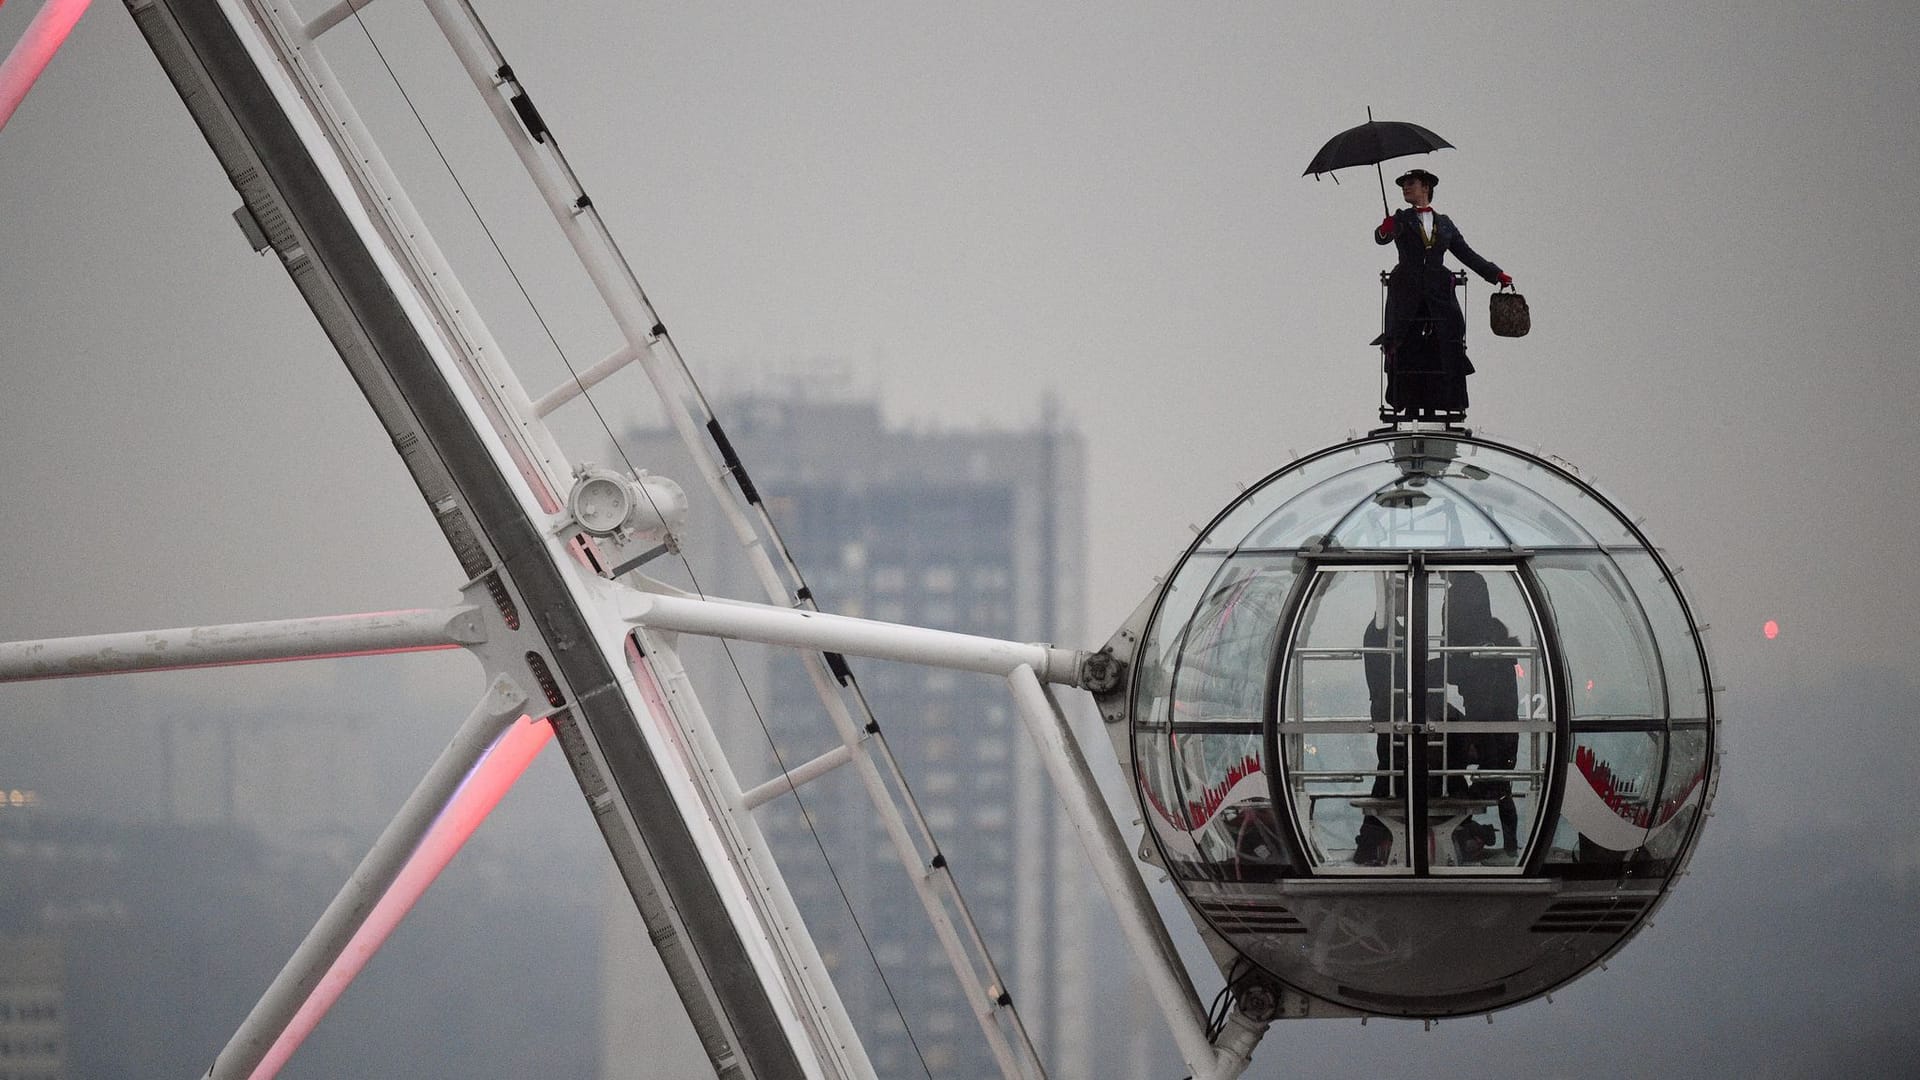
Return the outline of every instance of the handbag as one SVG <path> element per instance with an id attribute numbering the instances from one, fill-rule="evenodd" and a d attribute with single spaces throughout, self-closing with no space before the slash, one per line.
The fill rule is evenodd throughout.
<path id="1" fill-rule="evenodd" d="M 1523 337 L 1530 331 L 1530 312 L 1524 296 L 1513 290 L 1511 285 L 1503 285 L 1490 298 L 1490 320 L 1492 332 L 1497 336 L 1508 337 Z"/>

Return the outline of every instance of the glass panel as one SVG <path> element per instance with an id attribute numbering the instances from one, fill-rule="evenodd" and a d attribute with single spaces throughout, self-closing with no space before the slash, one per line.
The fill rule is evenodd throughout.
<path id="1" fill-rule="evenodd" d="M 1254 557 L 1234 558 L 1215 576 L 1188 625 L 1173 688 L 1173 722 L 1228 719 L 1258 723 L 1264 715 L 1264 700 L 1285 605 L 1296 576 L 1292 558 Z"/>
<path id="2" fill-rule="evenodd" d="M 1172 755 L 1177 762 L 1172 782 L 1180 800 L 1177 806 L 1155 807 L 1164 819 L 1186 822 L 1185 835 L 1168 843 L 1169 852 L 1177 854 L 1171 870 L 1185 880 L 1272 881 L 1289 867 L 1266 773 L 1262 770 L 1262 738 L 1257 734 L 1195 734 L 1175 733 L 1171 739 Z"/>
<path id="3" fill-rule="evenodd" d="M 1546 594 L 1569 676 L 1574 718 L 1658 718 L 1664 714 L 1652 634 L 1623 577 L 1605 555 L 1550 554 L 1537 557 L 1532 565 Z"/>
<path id="4" fill-rule="evenodd" d="M 1576 732 L 1573 736 L 1560 820 L 1555 831 L 1547 862 L 1558 864 L 1622 864 L 1645 843 L 1654 813 L 1655 789 L 1659 782 L 1664 733 L 1650 732 Z"/>
<path id="5" fill-rule="evenodd" d="M 1281 743 L 1291 806 L 1313 865 L 1347 868 L 1387 867 L 1410 871 L 1408 833 L 1409 792 L 1398 777 L 1405 761 L 1405 737 L 1383 729 L 1405 715 L 1405 571 L 1331 570 L 1317 574 L 1288 661 L 1281 711 Z"/>
<path id="6" fill-rule="evenodd" d="M 1488 519 L 1450 487 L 1421 476 L 1408 479 L 1396 475 L 1366 498 L 1332 530 L 1334 539 L 1346 549 L 1412 548 L 1441 549 L 1506 548 L 1510 542 Z"/>
<path id="7" fill-rule="evenodd" d="M 1180 567 L 1135 658 L 1139 673 L 1135 688 L 1134 717 L 1134 765 L 1144 804 L 1150 809 L 1146 818 L 1174 860 L 1196 857 L 1175 772 L 1179 762 L 1178 743 L 1170 736 L 1171 695 L 1180 642 L 1206 587 L 1223 562 L 1221 557 L 1194 555 Z"/>
<path id="8" fill-rule="evenodd" d="M 1638 542 L 1618 515 L 1576 483 L 1555 471 L 1531 463 L 1500 450 L 1462 444 L 1462 463 L 1476 465 L 1532 493 L 1534 497 L 1557 508 L 1556 519 L 1573 521 L 1580 530 L 1603 546 L 1638 546 Z M 1564 527 L 1542 519 L 1541 528 Z"/>
<path id="9" fill-rule="evenodd" d="M 1307 545 L 1332 530 L 1356 508 L 1370 500 L 1375 492 L 1395 483 L 1401 476 L 1400 470 L 1390 462 L 1377 461 L 1336 475 L 1302 493 L 1253 529 L 1241 546 L 1249 548 L 1293 549 Z"/>
<path id="10" fill-rule="evenodd" d="M 1434 867 L 1515 867 L 1524 861 L 1522 844 L 1532 831 L 1550 761 L 1552 727 L 1544 691 L 1538 634 L 1516 573 L 1510 570 L 1451 570 L 1427 575 L 1429 716 L 1433 731 L 1428 746 L 1430 861 Z"/>
<path id="11" fill-rule="evenodd" d="M 1377 444 L 1329 454 L 1296 466 L 1294 470 L 1264 483 L 1209 530 L 1198 547 L 1204 550 L 1229 550 L 1245 546 L 1295 546 L 1299 544 L 1267 543 L 1269 538 L 1306 535 L 1293 527 L 1303 508 L 1291 506 L 1302 493 L 1338 475 L 1368 463 L 1382 460 L 1386 451 Z M 1262 543 L 1254 544 L 1248 538 L 1257 532 L 1264 534 Z"/>
<path id="12" fill-rule="evenodd" d="M 1668 859 L 1677 854 L 1685 840 L 1706 797 L 1709 738 L 1708 728 L 1702 726 L 1688 726 L 1674 729 L 1669 736 L 1669 755 L 1666 772 L 1646 843 L 1649 854 L 1659 859 Z"/>
<path id="13" fill-rule="evenodd" d="M 1666 681 L 1668 711 L 1673 718 L 1707 719 L 1706 677 L 1696 639 L 1682 606 L 1677 589 L 1663 574 L 1651 552 L 1616 553 L 1615 561 L 1639 598 L 1653 631 Z"/>
<path id="14" fill-rule="evenodd" d="M 1180 649 L 1193 613 L 1205 597 L 1207 587 L 1224 562 L 1224 557 L 1195 554 L 1182 564 L 1162 601 L 1160 609 L 1142 642 L 1134 661 L 1140 672 L 1135 689 L 1136 699 L 1133 714 L 1137 723 L 1165 723 L 1169 715 L 1172 686 Z"/>
<path id="15" fill-rule="evenodd" d="M 1135 761 L 1151 822 L 1170 859 L 1170 872 L 1185 880 L 1272 880 L 1286 867 L 1284 849 L 1262 759 L 1261 723 L 1266 686 L 1285 602 L 1295 576 L 1290 559 L 1249 558 L 1232 561 L 1197 555 L 1180 570 L 1140 653 L 1143 664 L 1135 731 Z M 1240 730 L 1220 732 L 1216 725 L 1230 725 Z"/>
<path id="16" fill-rule="evenodd" d="M 1428 476 L 1454 489 L 1454 496 L 1479 507 L 1491 521 L 1487 526 L 1511 539 L 1502 541 L 1537 547 L 1640 547 L 1640 541 L 1614 509 L 1560 472 L 1528 461 L 1502 449 L 1446 440 L 1446 451 L 1424 459 Z M 1198 548 L 1223 552 L 1244 548 L 1296 548 L 1324 533 L 1379 492 L 1397 483 L 1402 471 L 1391 459 L 1400 440 L 1368 443 L 1312 459 L 1270 479 L 1209 529 Z M 1467 527 L 1460 542 L 1467 547 L 1484 547 L 1482 535 Z M 1355 531 L 1355 535 L 1376 538 L 1388 533 Z"/>
<path id="17" fill-rule="evenodd" d="M 1594 547 L 1594 540 L 1567 515 L 1533 491 L 1498 473 L 1489 474 L 1477 466 L 1471 471 L 1461 470 L 1449 475 L 1445 482 L 1458 490 L 1491 518 L 1494 526 L 1509 537 L 1512 543 L 1527 547 Z"/>

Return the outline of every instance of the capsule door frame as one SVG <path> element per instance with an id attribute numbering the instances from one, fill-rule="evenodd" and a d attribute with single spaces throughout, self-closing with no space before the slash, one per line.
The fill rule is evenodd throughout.
<path id="1" fill-rule="evenodd" d="M 1557 812 L 1564 765 L 1559 759 L 1567 734 L 1567 704 L 1552 624 L 1524 554 L 1506 558 L 1484 552 L 1444 553 L 1411 552 L 1382 556 L 1351 555 L 1309 561 L 1295 585 L 1268 680 L 1264 720 L 1273 804 L 1285 808 L 1288 841 L 1296 850 L 1296 865 L 1310 875 L 1409 877 L 1446 876 L 1519 876 L 1535 870 L 1542 853 L 1541 836 Z M 1429 754 L 1413 750 L 1437 736 L 1444 756 L 1446 735 L 1463 727 L 1447 718 L 1443 685 L 1439 720 L 1429 716 L 1434 688 L 1428 686 L 1429 598 L 1433 574 L 1466 571 L 1509 574 L 1528 612 L 1538 691 L 1524 720 L 1516 716 L 1515 733 L 1531 738 L 1535 808 L 1518 836 L 1519 856 L 1512 865 L 1433 866 L 1429 850 Z M 1305 717 L 1302 684 L 1305 653 L 1349 654 L 1365 663 L 1366 648 L 1303 650 L 1302 637 L 1308 612 L 1336 580 L 1328 575 L 1358 572 L 1392 575 L 1388 587 L 1397 594 L 1387 625 L 1392 671 L 1385 728 L 1369 714 L 1367 720 L 1288 721 L 1288 715 Z M 1304 741 L 1310 732 L 1354 735 L 1363 732 L 1402 741 L 1376 753 L 1374 777 L 1388 776 L 1388 797 L 1404 802 L 1404 830 L 1393 835 L 1407 857 L 1400 865 L 1340 865 L 1331 861 L 1314 837 L 1314 798 L 1339 797 L 1308 792 L 1295 779 L 1303 774 Z M 1395 624 L 1403 628 L 1397 647 L 1393 645 Z M 1420 716 L 1411 715 L 1418 700 Z"/>

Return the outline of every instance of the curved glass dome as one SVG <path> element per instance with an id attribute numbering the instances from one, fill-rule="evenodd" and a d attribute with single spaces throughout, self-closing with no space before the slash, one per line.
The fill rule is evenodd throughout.
<path id="1" fill-rule="evenodd" d="M 1272 474 L 1220 514 L 1168 577 L 1134 653 L 1128 707 L 1131 762 L 1157 854 L 1203 926 L 1268 973 L 1334 1011 L 1436 1017 L 1488 1011 L 1549 990 L 1594 964 L 1640 925 L 1688 854 L 1713 785 L 1714 715 L 1706 657 L 1688 608 L 1659 555 L 1624 515 L 1569 469 L 1483 438 L 1385 433 L 1333 447 Z"/>

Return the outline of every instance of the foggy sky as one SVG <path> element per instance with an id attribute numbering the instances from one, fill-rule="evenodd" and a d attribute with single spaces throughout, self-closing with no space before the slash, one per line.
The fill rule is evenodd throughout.
<path id="1" fill-rule="evenodd" d="M 1485 333 L 1485 286 L 1469 288 L 1474 428 L 1569 460 L 1646 523 L 1709 623 L 1730 755 L 1715 822 L 1658 926 L 1560 1004 L 1512 1014 L 1538 1039 L 1604 1015 L 1625 1051 L 1683 1046 L 1669 1030 L 1674 1000 L 1736 993 L 1753 1008 L 1703 1013 L 1693 1048 L 1737 1045 L 1755 1016 L 1785 1015 L 1790 981 L 1671 958 L 1762 949 L 1714 917 L 1716 905 L 1777 899 L 1789 911 L 1835 895 L 1910 908 L 1920 879 L 1910 625 L 1920 591 L 1907 567 L 1920 492 L 1908 445 L 1920 381 L 1908 318 L 1920 281 L 1920 219 L 1909 203 L 1920 164 L 1920 19 L 1907 4 L 1368 5 L 787 6 L 482 5 L 482 13 L 564 146 L 692 367 L 710 391 L 832 381 L 875 393 L 896 421 L 927 426 L 1028 423 L 1051 391 L 1086 437 L 1090 464 L 1090 611 L 1097 645 L 1236 487 L 1374 421 L 1380 205 L 1371 170 L 1317 182 L 1298 175 L 1325 137 L 1374 115 L 1423 123 L 1459 147 L 1415 162 L 1443 178 L 1434 203 L 1528 295 L 1536 328 L 1519 341 Z M 252 254 L 227 216 L 239 202 L 120 5 L 101 0 L 0 137 L 0 640 L 450 603 L 460 575 L 386 439 L 274 258 Z M 401 77 L 452 157 L 575 367 L 600 358 L 613 342 L 570 293 L 544 213 L 497 166 L 510 155 L 453 148 L 494 136 L 450 60 L 427 58 Z M 206 701 L 334 687 L 330 668 L 146 677 L 155 694 Z M 468 282 L 518 364 L 556 380 L 564 371 L 497 268 Z M 57 732 L 70 689 L 0 687 L 0 723 Z M 415 189 L 452 254 L 488 252 L 443 178 Z M 456 716 L 479 685 L 470 661 L 423 660 L 421 692 Z M 1342 1026 L 1343 1062 L 1402 1060 L 1404 1035 Z M 373 119 L 403 165 L 434 166 L 398 101 Z M 367 22 L 384 47 L 418 44 L 423 15 L 377 4 Z M 607 384 L 612 418 L 645 416 L 645 384 L 632 372 Z M 1806 950 L 1823 986 L 1846 987 L 1849 946 Z M 1681 983 L 1660 996 L 1618 985 L 1623 964 Z M 0 8 L 0 44 L 16 40 L 34 5 Z M 1251 1075 L 1285 1076 L 1281 1029 Z M 1502 1026 L 1438 1039 L 1511 1042 Z M 1897 1002 L 1860 1005 L 1889 1033 Z M 340 67 L 372 74 L 379 62 L 361 47 Z M 1819 1055 L 1780 1074 L 1820 1074 Z"/>

